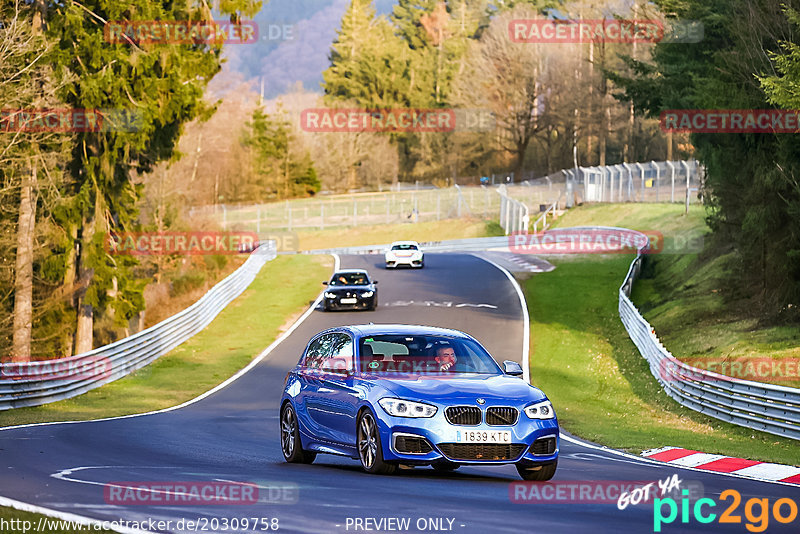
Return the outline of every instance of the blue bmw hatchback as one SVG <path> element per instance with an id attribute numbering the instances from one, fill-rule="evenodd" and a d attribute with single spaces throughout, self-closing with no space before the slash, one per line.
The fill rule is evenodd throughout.
<path id="1" fill-rule="evenodd" d="M 550 480 L 556 472 L 559 444 L 559 428 L 553 408 L 544 393 L 521 379 L 522 369 L 516 362 L 506 361 L 502 370 L 482 345 L 470 336 L 459 331 L 423 326 L 399 325 L 362 325 L 333 328 L 319 333 L 310 340 L 297 366 L 287 374 L 280 410 L 281 449 L 287 462 L 312 463 L 318 453 L 338 454 L 358 459 L 369 473 L 390 474 L 400 465 L 430 465 L 439 471 L 451 471 L 462 465 L 496 465 L 514 463 L 523 480 Z"/>

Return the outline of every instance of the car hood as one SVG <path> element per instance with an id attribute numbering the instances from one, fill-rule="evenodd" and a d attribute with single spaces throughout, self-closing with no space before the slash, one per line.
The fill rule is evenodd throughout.
<path id="1" fill-rule="evenodd" d="M 412 375 L 401 375 L 389 378 L 381 377 L 370 381 L 400 398 L 449 404 L 464 402 L 474 404 L 477 398 L 482 398 L 489 404 L 499 404 L 536 402 L 546 398 L 543 392 L 520 379 L 506 375 L 475 375 L 460 374 L 452 376 L 440 376 L 436 377 Z"/>

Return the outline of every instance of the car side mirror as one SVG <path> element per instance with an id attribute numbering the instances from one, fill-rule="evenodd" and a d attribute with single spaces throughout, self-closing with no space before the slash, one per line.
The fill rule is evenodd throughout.
<path id="1" fill-rule="evenodd" d="M 372 282 L 375 286 L 376 284 L 377 286 L 378 282 L 377 280 L 373 280 Z"/>
<path id="2" fill-rule="evenodd" d="M 507 375 L 520 377 L 524 375 L 523 370 L 519 363 L 509 360 L 505 360 L 503 363 L 504 371 Z"/>
<path id="3" fill-rule="evenodd" d="M 326 281 L 324 281 L 323 280 L 322 285 L 327 285 L 330 283 Z"/>

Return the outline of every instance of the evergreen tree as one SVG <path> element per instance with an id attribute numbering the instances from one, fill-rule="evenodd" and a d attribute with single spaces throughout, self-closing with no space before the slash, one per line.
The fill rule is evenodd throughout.
<path id="1" fill-rule="evenodd" d="M 790 9 L 788 18 L 777 3 L 761 0 L 661 0 L 655 2 L 665 12 L 679 19 L 700 21 L 704 26 L 703 44 L 660 43 L 655 46 L 652 64 L 628 59 L 635 77 L 611 76 L 625 88 L 625 96 L 632 99 L 637 107 L 653 116 L 670 109 L 763 109 L 778 105 L 796 108 L 797 69 L 796 34 L 790 21 L 798 21 Z M 800 172 L 800 141 L 796 135 L 765 133 L 692 133 L 691 138 L 699 159 L 706 167 L 704 201 L 708 208 L 708 218 L 716 243 L 733 249 L 735 260 L 728 281 L 732 296 L 754 299 L 756 305 L 750 307 L 763 318 L 792 317 L 797 320 L 797 304 L 800 300 L 800 190 L 797 186 L 797 177 Z M 799 3 L 795 0 L 788 5 L 796 12 Z"/>
<path id="2" fill-rule="evenodd" d="M 308 152 L 299 150 L 297 141 L 291 131 L 290 122 L 280 106 L 276 114 L 268 114 L 259 108 L 254 110 L 251 121 L 247 123 L 243 137 L 243 144 L 250 149 L 253 155 L 255 182 L 256 188 L 248 196 L 249 200 L 256 199 L 263 200 L 310 196 L 319 191 L 321 185 Z"/>
<path id="3" fill-rule="evenodd" d="M 392 107 L 405 92 L 406 81 L 403 76 L 402 66 L 396 59 L 400 55 L 400 42 L 393 34 L 391 27 L 385 17 L 376 17 L 373 0 L 352 0 L 344 15 L 330 54 L 330 67 L 323 72 L 324 89 L 328 102 L 349 103 L 368 108 L 381 108 Z"/>
<path id="4" fill-rule="evenodd" d="M 73 200 L 60 221 L 75 244 L 63 256 L 65 280 L 76 279 L 81 287 L 75 302 L 78 315 L 74 352 L 90 350 L 93 344 L 93 322 L 96 314 L 111 310 L 120 324 L 143 307 L 142 290 L 144 284 L 132 277 L 133 257 L 106 255 L 103 244 L 109 232 L 129 230 L 135 223 L 140 186 L 132 181 L 132 172 L 147 173 L 158 162 L 175 156 L 175 145 L 184 123 L 211 111 L 201 100 L 205 86 L 221 67 L 221 45 L 197 44 L 183 45 L 136 42 L 113 44 L 104 41 L 104 22 L 119 20 L 211 20 L 211 14 L 206 4 L 166 3 L 153 0 L 88 0 L 80 2 L 67 1 L 41 5 L 47 35 L 59 42 L 53 60 L 55 70 L 71 74 L 74 80 L 61 91 L 61 98 L 68 106 L 79 109 L 110 109 L 116 112 L 107 119 L 105 130 L 77 133 L 68 168 L 75 184 L 66 194 Z M 226 0 L 220 8 L 236 20 L 240 15 L 253 16 L 262 3 L 250 0 Z M 115 124 L 120 116 L 134 119 L 131 124 Z"/>

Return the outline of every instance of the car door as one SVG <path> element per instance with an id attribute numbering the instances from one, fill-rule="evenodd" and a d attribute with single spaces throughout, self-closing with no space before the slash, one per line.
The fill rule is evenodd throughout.
<path id="1" fill-rule="evenodd" d="M 356 412 L 359 400 L 359 393 L 354 387 L 354 344 L 350 335 L 342 331 L 323 335 L 317 357 L 313 362 L 315 369 L 309 369 L 308 408 L 309 415 L 318 426 L 319 436 L 325 440 L 352 446 L 355 442 Z"/>
<path id="2" fill-rule="evenodd" d="M 314 339 L 310 342 L 296 371 L 296 375 L 300 384 L 300 389 L 295 400 L 299 411 L 301 411 L 303 426 L 307 427 L 308 433 L 316 439 L 321 438 L 325 434 L 316 412 L 318 403 L 317 398 L 321 384 L 320 367 L 326 356 L 325 352 L 330 345 L 325 334 Z"/>

